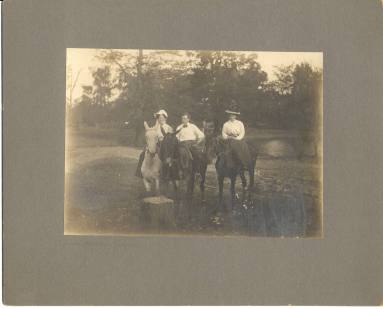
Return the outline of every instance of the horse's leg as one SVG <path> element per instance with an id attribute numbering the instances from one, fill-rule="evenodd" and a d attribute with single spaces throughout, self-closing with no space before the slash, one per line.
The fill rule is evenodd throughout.
<path id="1" fill-rule="evenodd" d="M 195 179 L 195 175 L 194 171 L 192 171 L 189 179 L 189 187 L 188 192 L 189 190 L 190 198 L 194 197 L 193 196 L 194 191 Z"/>
<path id="2" fill-rule="evenodd" d="M 168 180 L 164 180 L 162 183 L 162 187 L 161 185 L 161 181 L 160 184 L 160 191 L 163 190 L 161 191 L 166 192 L 167 196 L 170 192 L 169 187 L 170 181 Z"/>
<path id="3" fill-rule="evenodd" d="M 247 187 L 247 182 L 244 169 L 241 169 L 239 172 L 239 173 L 242 183 L 243 190 L 245 191 Z"/>
<path id="4" fill-rule="evenodd" d="M 218 180 L 219 192 L 219 205 L 218 205 L 220 210 L 224 209 L 223 208 L 223 191 L 224 177 L 220 175 L 218 175 L 218 179 L 216 180 Z"/>
<path id="5" fill-rule="evenodd" d="M 189 221 L 191 220 L 192 216 L 192 187 L 194 187 L 194 176 L 191 172 L 187 171 L 184 171 L 184 177 L 186 188 L 186 199 L 185 204 L 186 202 L 187 216 Z"/>
<path id="6" fill-rule="evenodd" d="M 204 165 L 200 172 L 201 176 L 200 187 L 201 194 L 201 198 L 204 203 L 205 199 L 205 185 L 206 175 L 207 165 Z"/>
<path id="7" fill-rule="evenodd" d="M 231 182 L 230 185 L 231 199 L 231 203 L 232 209 L 234 209 L 236 196 L 235 190 L 236 176 L 237 175 L 235 175 L 230 178 Z"/>
<path id="8" fill-rule="evenodd" d="M 178 220 L 180 212 L 180 204 L 181 202 L 179 194 L 179 180 L 175 179 L 172 175 L 171 177 L 171 180 L 168 182 L 171 182 L 173 186 L 174 192 L 174 198 L 175 214 L 176 222 L 178 222 Z"/>
<path id="9" fill-rule="evenodd" d="M 254 184 L 254 180 L 255 166 L 255 162 L 251 162 L 250 166 L 249 167 L 249 183 L 250 181 L 249 187 L 252 188 L 253 188 Z"/>
<path id="10" fill-rule="evenodd" d="M 245 170 L 243 169 L 242 168 L 239 172 L 240 178 L 241 178 L 243 194 L 242 195 L 242 204 L 246 198 L 246 193 L 248 189 L 247 184 L 247 180 L 245 174 Z"/>
<path id="11" fill-rule="evenodd" d="M 159 178 L 155 178 L 155 189 L 157 197 L 159 194 L 160 196 L 160 182 Z"/>
<path id="12" fill-rule="evenodd" d="M 143 180 L 145 188 L 145 189 L 147 193 L 151 191 L 151 184 L 145 177 Z"/>
<path id="13" fill-rule="evenodd" d="M 178 200 L 179 198 L 179 181 L 177 180 L 172 180 L 172 182 L 175 194 L 175 199 Z"/>

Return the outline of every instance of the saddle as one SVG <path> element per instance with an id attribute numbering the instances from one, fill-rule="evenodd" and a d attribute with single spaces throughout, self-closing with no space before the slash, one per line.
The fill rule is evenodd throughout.
<path id="1" fill-rule="evenodd" d="M 192 167 L 193 161 L 195 161 L 199 159 L 201 160 L 202 159 L 202 155 L 204 151 L 204 146 L 195 144 L 193 143 L 180 143 L 179 146 L 179 151 L 180 165 L 182 169 L 187 169 Z"/>
<path id="2" fill-rule="evenodd" d="M 226 165 L 229 168 L 234 168 L 239 164 L 245 169 L 250 165 L 251 161 L 251 156 L 247 143 L 243 141 L 232 140 L 228 140 L 225 144 L 224 150 L 222 155 L 225 159 Z"/>
<path id="3" fill-rule="evenodd" d="M 187 169 L 191 167 L 190 164 L 191 164 L 193 160 L 193 156 L 190 149 L 191 145 L 181 144 L 179 146 L 179 151 L 180 165 L 182 169 Z"/>
<path id="4" fill-rule="evenodd" d="M 236 162 L 235 157 L 231 149 L 226 149 L 226 150 L 218 154 L 217 159 L 219 162 L 223 162 L 224 165 L 229 169 L 234 169 L 236 166 Z"/>

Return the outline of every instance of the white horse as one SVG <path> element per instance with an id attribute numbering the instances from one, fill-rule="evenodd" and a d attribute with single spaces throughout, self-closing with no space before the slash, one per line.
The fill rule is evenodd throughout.
<path id="1" fill-rule="evenodd" d="M 158 154 L 159 148 L 159 136 L 157 131 L 155 127 L 151 128 L 146 122 L 144 123 L 145 129 L 146 148 L 145 153 L 144 160 L 142 164 L 141 171 L 146 192 L 150 192 L 152 188 L 153 182 L 155 186 L 155 191 L 158 196 L 160 193 L 160 179 L 161 161 Z"/>

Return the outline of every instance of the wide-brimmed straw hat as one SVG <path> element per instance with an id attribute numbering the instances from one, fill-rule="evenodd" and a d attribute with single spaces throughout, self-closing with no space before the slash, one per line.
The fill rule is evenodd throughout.
<path id="1" fill-rule="evenodd" d="M 168 118 L 168 115 L 166 111 L 162 109 L 160 110 L 154 114 L 154 117 L 158 117 L 159 115 L 163 115 L 164 117 Z"/>
<path id="2" fill-rule="evenodd" d="M 240 113 L 237 103 L 233 100 L 232 100 L 230 105 L 229 106 L 227 110 L 225 110 L 225 113 L 229 114 L 240 115 Z"/>

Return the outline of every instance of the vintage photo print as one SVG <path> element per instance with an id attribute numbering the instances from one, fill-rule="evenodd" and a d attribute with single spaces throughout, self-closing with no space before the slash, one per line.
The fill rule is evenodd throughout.
<path id="1" fill-rule="evenodd" d="M 121 49 L 93 49 L 71 48 L 66 51 L 66 90 L 65 235 L 182 235 L 322 238 L 323 186 L 322 176 L 323 166 L 322 131 L 323 127 L 323 53 L 317 52 L 170 50 Z"/>

